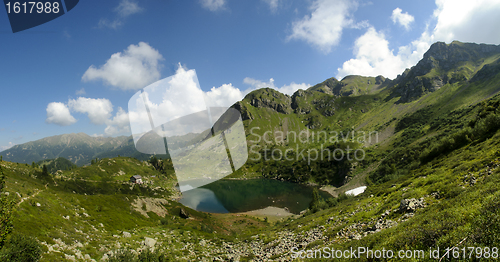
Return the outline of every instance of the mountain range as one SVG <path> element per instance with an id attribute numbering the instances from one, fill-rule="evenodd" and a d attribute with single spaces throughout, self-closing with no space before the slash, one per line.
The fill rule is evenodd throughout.
<path id="1" fill-rule="evenodd" d="M 437 108 L 434 115 L 428 117 L 436 117 L 442 112 L 448 112 L 474 104 L 492 96 L 500 90 L 498 83 L 500 67 L 500 46 L 483 44 L 465 43 L 455 41 L 449 44 L 438 42 L 432 45 L 417 64 L 391 80 L 382 76 L 370 77 L 351 75 L 345 77 L 340 81 L 332 77 L 305 90 L 298 90 L 291 97 L 269 88 L 265 88 L 253 91 L 232 106 L 241 112 L 248 140 L 252 140 L 249 130 L 255 127 L 253 134 L 275 137 L 278 131 L 285 132 L 307 130 L 317 131 L 326 130 L 346 131 L 351 130 L 367 130 L 379 132 L 379 143 L 391 138 L 397 133 L 396 124 L 406 116 L 428 106 Z M 128 156 L 146 160 L 150 155 L 141 154 L 135 149 L 132 137 L 92 137 L 82 133 L 53 136 L 15 146 L 0 153 L 6 161 L 25 163 L 37 162 L 42 160 L 63 157 L 80 166 L 88 164 L 95 158 Z M 276 146 L 295 146 L 294 141 L 289 141 L 284 145 L 277 144 Z"/>
<path id="2" fill-rule="evenodd" d="M 171 161 L 153 158 L 149 161 L 137 161 L 150 157 L 136 151 L 131 137 L 97 138 L 80 133 L 50 137 L 16 146 L 0 153 L 0 203 L 17 203 L 11 220 L 2 220 L 6 226 L 1 228 L 37 238 L 31 244 L 43 246 L 42 261 L 99 261 L 177 261 L 181 260 L 224 261 L 291 261 L 299 255 L 330 254 L 329 250 L 357 250 L 364 247 L 374 253 L 383 250 L 395 252 L 386 261 L 396 261 L 400 250 L 412 253 L 411 261 L 449 261 L 464 256 L 466 260 L 480 261 L 498 257 L 500 241 L 500 131 L 500 46 L 453 42 L 433 44 L 420 62 L 394 79 L 382 77 L 348 76 L 339 81 L 333 77 L 305 90 L 299 90 L 290 96 L 269 88 L 254 91 L 232 106 L 241 112 L 249 149 L 249 159 L 243 167 L 232 174 L 232 178 L 268 178 L 317 186 L 337 197 L 324 199 L 314 189 L 309 208 L 299 215 L 282 213 L 274 207 L 272 213 L 238 213 L 222 214 L 199 212 L 181 205 Z M 310 161 L 298 157 L 320 149 L 343 150 L 348 148 L 363 150 L 363 158 L 332 160 L 322 156 Z M 218 198 L 247 199 L 248 193 L 236 190 L 235 195 L 223 195 L 217 188 L 231 188 L 231 178 L 218 185 L 211 184 Z M 376 132 L 374 140 L 360 140 L 351 134 Z M 17 244 L 23 253 L 26 249 L 9 236 L 4 253 Z M 204 139 L 208 136 L 190 136 L 178 138 L 178 145 L 185 145 L 189 139 Z M 349 190 L 367 186 L 357 197 L 345 194 Z M 141 174 L 143 184 L 131 184 L 130 176 Z M 289 152 L 292 160 L 275 157 L 278 151 Z M 378 261 L 368 256 L 358 256 L 357 261 Z M 257 154 L 268 155 L 267 159 L 253 159 Z M 61 159 L 65 157 L 81 167 L 76 167 Z M 335 139 L 325 138 L 317 134 L 336 135 Z M 294 133 L 304 133 L 299 139 L 288 135 Z M 52 169 L 50 174 L 41 165 L 45 164 Z M 15 163 L 39 161 L 31 165 Z M 69 170 L 58 170 L 64 166 Z"/>

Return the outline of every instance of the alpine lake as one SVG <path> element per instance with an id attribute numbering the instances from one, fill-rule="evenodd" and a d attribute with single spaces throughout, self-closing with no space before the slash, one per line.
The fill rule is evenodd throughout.
<path id="1" fill-rule="evenodd" d="M 308 208 L 312 198 L 313 186 L 299 184 L 283 181 L 264 179 L 234 180 L 222 179 L 207 184 L 197 187 L 200 182 L 195 180 L 183 184 L 182 191 L 182 198 L 178 201 L 182 204 L 198 211 L 213 213 L 237 213 L 250 211 L 264 208 L 271 206 L 285 209 L 294 214 L 298 214 L 302 211 Z M 319 190 L 320 195 L 324 200 L 333 197 L 326 192 Z"/>

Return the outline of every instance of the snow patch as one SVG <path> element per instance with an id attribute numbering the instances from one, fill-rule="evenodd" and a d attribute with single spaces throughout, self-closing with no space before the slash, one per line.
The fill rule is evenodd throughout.
<path id="1" fill-rule="evenodd" d="M 366 186 L 362 186 L 360 187 L 346 191 L 345 194 L 347 195 L 351 195 L 356 196 L 364 192 L 367 187 Z"/>

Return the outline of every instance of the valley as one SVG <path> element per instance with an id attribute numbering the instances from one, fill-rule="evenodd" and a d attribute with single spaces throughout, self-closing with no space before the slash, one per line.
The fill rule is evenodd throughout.
<path id="1" fill-rule="evenodd" d="M 173 164 L 166 156 L 139 154 L 131 137 L 93 138 L 84 134 L 71 134 L 47 138 L 1 151 L 0 173 L 6 178 L 2 189 L 0 217 L 5 218 L 0 237 L 8 253 L 10 235 L 17 234 L 33 237 L 40 246 L 42 261 L 322 261 L 332 258 L 333 250 L 356 250 L 360 247 L 370 250 L 392 250 L 394 256 L 380 259 L 362 255 L 356 261 L 397 261 L 398 250 L 425 252 L 423 257 L 406 257 L 406 261 L 435 261 L 431 251 L 439 248 L 438 259 L 453 260 L 443 251 L 450 248 L 476 247 L 493 257 L 500 244 L 499 209 L 500 155 L 500 46 L 455 42 L 448 44 L 439 42 L 432 45 L 421 61 L 392 80 L 384 77 L 348 76 L 341 80 L 330 78 L 306 90 L 299 90 L 290 96 L 269 88 L 256 89 L 231 107 L 241 112 L 249 154 L 246 164 L 224 179 L 201 187 L 202 191 L 185 191 L 184 202 L 178 188 Z M 217 203 L 214 213 L 196 210 L 198 206 L 210 206 L 207 195 Z M 366 185 L 366 190 L 355 197 L 344 192 Z M 134 184 L 129 181 L 133 175 L 141 175 L 144 184 Z M 51 160 L 59 157 L 67 158 L 70 162 Z M 363 152 L 351 157 L 347 157 L 347 152 Z M 44 164 L 51 167 L 50 172 L 44 173 Z M 288 202 L 308 202 L 295 206 Z M 353 259 L 336 256 L 340 261 Z"/>

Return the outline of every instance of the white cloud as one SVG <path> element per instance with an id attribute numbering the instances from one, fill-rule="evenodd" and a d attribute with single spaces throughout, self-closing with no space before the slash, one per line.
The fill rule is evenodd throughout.
<path id="1" fill-rule="evenodd" d="M 96 99 L 81 97 L 75 100 L 71 98 L 68 102 L 68 107 L 73 111 L 87 114 L 89 118 L 92 123 L 97 125 L 104 124 L 111 116 L 113 110 L 113 106 L 111 102 L 107 99 L 102 98 L 100 99 Z"/>
<path id="2" fill-rule="evenodd" d="M 155 81 L 160 78 L 160 66 L 159 61 L 163 59 L 162 55 L 155 49 L 150 46 L 147 43 L 141 42 L 137 45 L 131 45 L 123 52 L 114 53 L 108 61 L 98 69 L 92 64 L 83 75 L 82 80 L 85 81 L 102 80 L 105 84 L 117 87 L 124 90 L 133 90 L 142 88 Z"/>
<path id="3" fill-rule="evenodd" d="M 294 39 L 303 40 L 312 45 L 318 48 L 325 53 L 329 53 L 332 47 L 337 45 L 341 38 L 343 29 L 354 24 L 353 20 L 350 17 L 350 12 L 358 7 L 357 6 L 356 2 L 345 0 L 315 0 L 310 7 L 311 13 L 298 21 L 292 23 L 292 32 L 287 39 L 290 40 Z"/>
<path id="4" fill-rule="evenodd" d="M 47 115 L 46 122 L 56 124 L 62 126 L 67 126 L 76 123 L 77 120 L 72 116 L 68 108 L 65 104 L 58 102 L 51 102 L 53 103 L 49 103 L 46 109 Z"/>
<path id="5" fill-rule="evenodd" d="M 423 32 L 419 38 L 404 46 L 400 46 L 396 52 L 389 48 L 389 43 L 383 33 L 376 31 L 372 26 L 364 34 L 355 41 L 353 54 L 356 57 L 343 63 L 342 68 L 338 69 L 337 78 L 341 78 L 347 75 L 355 74 L 375 76 L 380 74 L 390 78 L 393 78 L 400 74 L 406 69 L 414 65 L 421 59 L 432 43 L 439 41 L 450 42 L 454 40 L 465 42 L 500 44 L 500 36 L 497 32 L 495 25 L 500 24 L 500 2 L 491 0 L 467 1 L 443 0 L 436 0 L 436 7 L 433 16 L 436 22 L 435 27 L 428 28 Z"/>
<path id="6" fill-rule="evenodd" d="M 0 152 L 11 148 L 12 147 L 16 145 L 15 143 L 9 142 L 8 144 L 4 146 L 0 146 Z"/>
<path id="7" fill-rule="evenodd" d="M 430 45 L 427 41 L 423 41 L 424 35 L 419 39 L 406 46 L 401 46 L 396 54 L 389 47 L 389 43 L 386 39 L 384 34 L 376 31 L 372 26 L 364 34 L 355 41 L 354 48 L 354 52 L 355 58 L 349 60 L 343 63 L 342 68 L 338 68 L 338 73 L 336 77 L 340 79 L 347 75 L 354 75 L 373 76 L 382 75 L 386 77 L 393 78 L 402 73 L 405 69 L 415 65 L 421 58 L 424 52 L 428 49 Z"/>
<path id="8" fill-rule="evenodd" d="M 85 95 L 86 93 L 85 89 L 84 88 L 80 88 L 82 89 L 76 91 L 76 95 Z"/>
<path id="9" fill-rule="evenodd" d="M 289 95 L 291 95 L 299 89 L 303 89 L 304 90 L 310 87 L 311 85 L 303 83 L 301 84 L 297 84 L 293 82 L 289 85 L 284 85 L 281 87 L 276 87 L 274 83 L 274 79 L 272 78 L 268 81 L 270 82 L 265 82 L 248 77 L 246 77 L 243 82 L 251 86 L 252 87 L 246 90 L 245 89 L 244 95 L 245 95 L 254 90 L 262 88 L 266 88 L 266 87 L 274 89 L 282 93 Z"/>
<path id="10" fill-rule="evenodd" d="M 114 29 L 118 28 L 124 24 L 126 18 L 131 15 L 143 11 L 143 8 L 139 7 L 137 3 L 135 1 L 127 0 L 122 0 L 119 4 L 113 11 L 117 13 L 117 17 L 116 17 L 111 21 L 105 18 L 100 19 L 98 26 L 101 28 L 106 27 Z"/>
<path id="11" fill-rule="evenodd" d="M 129 16 L 133 14 L 141 12 L 143 10 L 141 7 L 140 8 L 136 2 L 128 0 L 122 0 L 119 4 L 115 9 L 114 11 L 118 13 L 120 16 L 125 17 Z"/>
<path id="12" fill-rule="evenodd" d="M 98 125 L 106 124 L 103 134 L 99 135 L 111 136 L 121 134 L 138 134 L 149 131 L 151 127 L 148 114 L 144 106 L 144 99 L 139 94 L 143 93 L 155 126 L 189 114 L 205 110 L 207 106 L 217 106 L 228 107 L 243 99 L 246 94 L 258 88 L 269 87 L 290 95 L 299 89 L 306 89 L 311 86 L 305 83 L 299 84 L 293 83 L 280 87 L 276 87 L 272 78 L 267 82 L 246 77 L 243 82 L 251 87 L 243 91 L 229 83 L 217 87 L 213 87 L 207 92 L 202 91 L 199 85 L 195 70 L 188 70 L 179 65 L 175 75 L 156 82 L 146 87 L 144 92 L 140 92 L 133 96 L 129 102 L 129 113 L 120 107 L 113 117 L 113 104 L 107 99 L 103 98 L 97 99 L 81 97 L 68 100 L 67 104 L 54 102 L 49 104 L 48 108 L 56 107 L 63 108 L 55 111 L 65 111 L 67 116 L 71 116 L 70 111 L 87 114 L 92 123 Z M 55 122 L 49 119 L 49 113 L 47 122 Z"/>
<path id="13" fill-rule="evenodd" d="M 215 11 L 219 10 L 224 9 L 225 4 L 225 0 L 200 0 L 201 3 L 203 7 L 211 11 Z"/>
<path id="14" fill-rule="evenodd" d="M 106 125 L 107 125 L 104 131 L 106 135 L 110 136 L 118 134 L 129 133 L 130 133 L 129 118 L 129 117 L 128 113 L 124 111 L 120 106 L 117 113 L 113 118 L 106 121 Z"/>
<path id="15" fill-rule="evenodd" d="M 270 9 L 272 13 L 275 13 L 277 10 L 279 6 L 280 2 L 280 0 L 261 0 L 263 1 L 267 4 L 268 4 Z"/>
<path id="16" fill-rule="evenodd" d="M 406 12 L 407 13 L 402 13 L 402 10 L 399 8 L 397 8 L 393 10 L 392 15 L 391 17 L 394 24 L 398 23 L 399 24 L 404 27 L 405 27 L 406 30 L 409 30 L 410 26 L 410 24 L 414 21 L 414 17 Z"/>
<path id="17" fill-rule="evenodd" d="M 243 99 L 244 95 L 239 89 L 235 87 L 231 84 L 224 84 L 218 88 L 212 87 L 210 91 L 206 92 L 206 95 L 210 104 L 214 106 L 223 106 L 228 107 L 234 104 L 234 103 Z"/>
<path id="18" fill-rule="evenodd" d="M 500 35 L 497 27 L 500 23 L 500 1 L 496 0 L 479 0 L 475 1 L 453 0 L 436 0 L 437 9 L 434 12 L 434 16 L 438 21 L 432 33 L 436 41 L 444 41 L 449 42 L 455 40 L 466 42 L 486 43 L 495 44 L 500 44 Z"/>
<path id="19" fill-rule="evenodd" d="M 159 123 L 163 123 L 193 113 L 201 111 L 206 109 L 204 93 L 199 86 L 195 70 L 186 70 L 180 64 L 175 75 L 153 84 L 154 88 L 150 86 L 150 90 L 154 91 L 159 87 L 157 95 L 145 90 L 144 94 L 146 95 L 148 106 L 150 108 L 153 121 Z"/>
<path id="20" fill-rule="evenodd" d="M 123 25 L 123 21 L 120 19 L 116 19 L 112 21 L 108 21 L 110 20 L 104 18 L 100 19 L 98 24 L 99 28 L 107 27 L 109 28 L 116 29 Z"/>
<path id="21" fill-rule="evenodd" d="M 296 91 L 300 89 L 305 90 L 312 86 L 311 85 L 303 83 L 299 84 L 293 82 L 289 85 L 285 85 L 277 89 L 279 91 L 282 93 L 290 95 L 293 95 Z"/>

